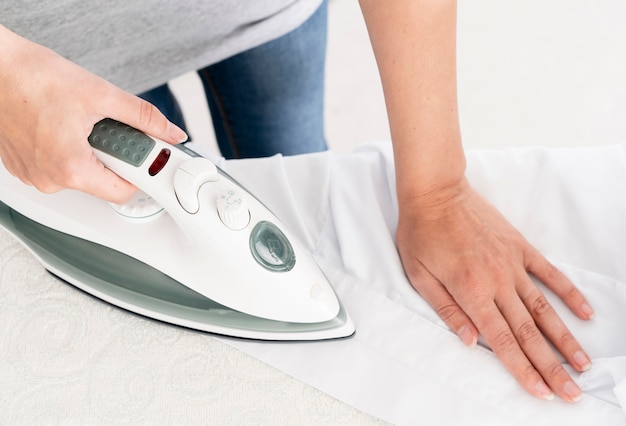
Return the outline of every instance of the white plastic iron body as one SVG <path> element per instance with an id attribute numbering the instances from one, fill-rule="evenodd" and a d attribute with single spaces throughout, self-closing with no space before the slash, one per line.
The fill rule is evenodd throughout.
<path id="1" fill-rule="evenodd" d="M 80 288 L 111 303 L 140 314 L 184 326 L 227 335 L 267 340 L 315 340 L 345 337 L 354 334 L 354 325 L 344 310 L 330 284 L 311 256 L 265 206 L 207 159 L 184 151 L 113 120 L 106 119 L 96 125 L 89 139 L 98 158 L 109 168 L 142 190 L 125 206 L 114 206 L 76 191 L 65 191 L 51 195 L 42 194 L 18 181 L 2 168 L 3 180 L 0 198 L 5 205 L 0 223 L 22 241 L 50 271 Z M 100 247 L 123 255 L 125 266 L 116 269 L 128 271 L 129 282 L 138 280 L 134 262 L 157 270 L 175 283 L 165 283 L 166 290 L 155 290 L 142 281 L 140 290 L 110 281 L 125 281 L 118 275 L 85 274 L 85 270 L 92 268 L 93 259 L 72 260 L 77 266 L 71 267 L 52 252 L 64 235 L 55 235 L 55 231 Z M 45 233 L 54 243 L 31 242 Z M 33 231 L 37 225 L 44 225 L 46 229 Z M 191 290 L 176 289 L 178 283 Z M 26 221 L 34 221 L 36 225 L 25 225 Z M 19 219 L 19 213 L 28 219 Z"/>

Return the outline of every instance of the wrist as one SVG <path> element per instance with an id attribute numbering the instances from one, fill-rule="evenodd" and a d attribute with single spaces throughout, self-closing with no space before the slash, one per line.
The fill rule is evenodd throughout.
<path id="1" fill-rule="evenodd" d="M 410 205 L 436 203 L 437 199 L 449 197 L 465 184 L 466 160 L 462 149 L 443 149 L 439 148 L 427 153 L 412 153 L 399 149 L 395 150 L 396 180 L 396 188 L 400 205 L 412 204 Z"/>

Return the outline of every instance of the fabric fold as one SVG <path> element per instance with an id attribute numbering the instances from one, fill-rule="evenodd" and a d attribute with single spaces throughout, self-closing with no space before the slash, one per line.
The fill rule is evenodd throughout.
<path id="1" fill-rule="evenodd" d="M 626 160 L 623 146 L 580 149 L 552 149 L 536 148 L 472 151 L 468 153 L 468 178 L 477 190 L 493 203 L 525 236 L 578 286 L 597 311 L 593 321 L 583 321 L 574 316 L 559 298 L 538 283 L 556 310 L 592 358 L 593 369 L 580 375 L 564 364 L 586 392 L 581 404 L 538 401 L 526 394 L 488 349 L 480 346 L 473 351 L 468 350 L 408 283 L 395 247 L 397 204 L 391 144 L 366 145 L 352 154 L 327 154 L 308 158 L 309 163 L 330 162 L 330 178 L 326 183 L 300 178 L 309 174 L 302 160 L 278 157 L 263 161 L 269 180 L 280 167 L 290 171 L 283 176 L 293 188 L 291 193 L 304 192 L 311 196 L 294 211 L 293 201 L 270 195 L 266 202 L 282 219 L 301 214 L 318 205 L 329 209 L 314 254 L 356 322 L 356 337 L 342 342 L 307 344 L 305 355 L 300 347 L 232 342 L 238 347 L 360 409 L 396 424 L 412 424 L 421 413 L 432 424 L 511 424 L 587 424 L 591 421 L 606 424 L 626 424 L 626 417 L 620 402 L 626 339 L 619 324 L 626 324 L 626 270 L 617 253 L 624 253 L 626 241 L 615 236 L 626 235 L 626 197 L 615 197 L 617 193 L 626 194 Z M 312 363 L 320 355 L 317 348 L 339 359 L 368 359 L 367 363 L 355 363 L 332 369 L 332 361 L 326 357 L 326 364 Z M 250 164 L 261 160 L 227 163 L 234 175 L 247 175 Z M 451 403 L 456 407 L 455 412 L 441 415 Z M 251 190 L 255 193 L 257 182 L 250 180 Z M 298 168 L 289 167 L 290 162 L 297 162 Z M 388 384 L 387 375 L 395 380 Z"/>

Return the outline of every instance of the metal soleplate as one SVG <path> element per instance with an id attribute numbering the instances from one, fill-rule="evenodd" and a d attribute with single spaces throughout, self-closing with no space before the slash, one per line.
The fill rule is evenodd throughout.
<path id="1" fill-rule="evenodd" d="M 221 335 L 261 340 L 292 341 L 322 340 L 348 337 L 354 333 L 354 326 L 342 306 L 339 315 L 332 320 L 320 323 L 290 323 L 259 318 L 229 309 L 193 291 L 159 271 L 133 258 L 111 249 L 55 230 L 35 222 L 0 202 L 0 225 L 20 241 L 53 275 L 98 298 L 129 311 L 151 318 L 184 327 Z"/>

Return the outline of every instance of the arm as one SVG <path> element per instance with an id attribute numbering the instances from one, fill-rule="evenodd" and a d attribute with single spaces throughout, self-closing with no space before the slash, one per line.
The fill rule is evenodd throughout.
<path id="1" fill-rule="evenodd" d="M 524 388 L 537 397 L 551 399 L 553 391 L 566 401 L 577 401 L 582 393 L 562 367 L 546 340 L 550 341 L 572 366 L 580 372 L 590 367 L 589 358 L 529 277 L 531 272 L 563 299 L 577 316 L 587 320 L 594 314 L 583 296 L 568 279 L 535 250 L 496 210 L 471 188 L 465 177 L 465 158 L 463 153 L 458 115 L 456 79 L 456 2 L 451 0 L 396 0 L 389 2 L 361 0 L 361 6 L 377 61 L 385 96 L 395 157 L 399 211 L 397 245 L 407 275 L 413 286 L 468 346 L 475 345 L 479 331 L 498 357 Z"/>
<path id="2" fill-rule="evenodd" d="M 25 183 L 32 185 L 44 192 L 55 192 L 64 188 L 78 189 L 109 201 L 124 202 L 137 189 L 104 167 L 96 158 L 87 142 L 87 138 L 95 123 L 106 117 L 116 119 L 166 141 L 176 143 L 186 139 L 184 132 L 172 124 L 152 105 L 116 87 L 65 59 L 48 49 L 24 39 L 0 25 L 0 44 L 2 51 L 0 58 L 0 156 L 6 168 Z"/>

